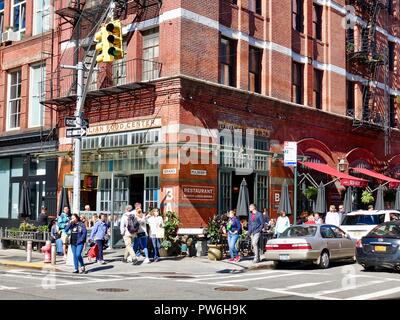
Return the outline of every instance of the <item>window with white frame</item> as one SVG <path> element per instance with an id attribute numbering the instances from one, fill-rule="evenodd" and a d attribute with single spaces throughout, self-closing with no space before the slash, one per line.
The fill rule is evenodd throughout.
<path id="1" fill-rule="evenodd" d="M 0 0 L 0 33 L 3 32 L 4 22 L 4 0 Z"/>
<path id="2" fill-rule="evenodd" d="M 8 106 L 7 125 L 7 129 L 12 129 L 21 127 L 20 126 L 21 100 L 21 70 L 17 70 L 8 74 Z"/>
<path id="3" fill-rule="evenodd" d="M 33 35 L 41 34 L 50 30 L 50 0 L 34 0 L 34 4 L 33 31 Z"/>
<path id="4" fill-rule="evenodd" d="M 24 31 L 26 27 L 26 0 L 13 0 L 12 16 L 13 26 L 14 31 Z"/>
<path id="5" fill-rule="evenodd" d="M 30 68 L 30 79 L 29 114 L 29 127 L 35 127 L 42 126 L 43 122 L 44 108 L 40 101 L 44 100 L 44 92 L 45 70 L 45 65 L 35 65 Z"/>
<path id="6" fill-rule="evenodd" d="M 145 81 L 152 80 L 158 78 L 159 74 L 158 73 L 158 69 L 156 65 L 156 62 L 159 56 L 159 31 L 158 27 L 153 29 L 144 31 L 143 34 L 143 65 L 142 80 Z"/>

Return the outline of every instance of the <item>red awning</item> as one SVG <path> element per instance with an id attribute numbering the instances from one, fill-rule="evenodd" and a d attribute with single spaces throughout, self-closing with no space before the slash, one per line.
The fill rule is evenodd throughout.
<path id="1" fill-rule="evenodd" d="M 348 174 L 340 172 L 340 171 L 325 164 L 309 162 L 301 162 L 301 164 L 311 169 L 339 178 L 340 182 L 342 186 L 365 187 L 369 184 L 367 180 L 352 176 Z"/>
<path id="2" fill-rule="evenodd" d="M 396 188 L 400 185 L 400 180 L 395 179 L 376 172 L 374 171 L 363 168 L 359 168 L 355 167 L 356 168 L 349 168 L 351 169 L 362 174 L 372 177 L 379 180 L 389 182 L 389 188 L 395 189 Z"/>

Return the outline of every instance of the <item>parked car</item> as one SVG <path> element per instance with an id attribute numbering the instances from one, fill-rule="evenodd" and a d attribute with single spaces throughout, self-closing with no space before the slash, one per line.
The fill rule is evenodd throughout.
<path id="1" fill-rule="evenodd" d="M 363 266 L 367 270 L 372 270 L 378 267 L 394 268 L 400 272 L 400 221 L 394 221 L 390 222 L 386 222 L 377 226 L 364 237 L 356 242 L 356 256 L 357 262 Z"/>
<path id="2" fill-rule="evenodd" d="M 394 220 L 400 218 L 400 212 L 395 210 L 373 210 L 369 211 L 365 210 L 360 210 L 349 213 L 344 216 L 340 227 L 348 234 L 353 238 L 358 240 L 370 232 L 373 228 L 382 223 Z"/>
<path id="3" fill-rule="evenodd" d="M 355 259 L 355 241 L 341 229 L 332 225 L 322 224 L 324 225 L 299 225 L 290 227 L 285 230 L 279 238 L 273 239 L 268 241 L 265 247 L 266 251 L 265 255 L 265 259 L 277 262 L 288 262 L 299 261 L 297 262 L 309 261 L 319 265 L 320 268 L 328 268 L 331 260 Z"/>

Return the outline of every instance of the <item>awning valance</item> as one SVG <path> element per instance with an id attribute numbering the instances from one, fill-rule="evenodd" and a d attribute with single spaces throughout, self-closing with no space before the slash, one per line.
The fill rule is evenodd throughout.
<path id="1" fill-rule="evenodd" d="M 374 171 L 368 169 L 355 167 L 353 168 L 349 168 L 351 169 L 362 174 L 372 177 L 379 180 L 388 182 L 389 184 L 389 188 L 393 189 L 397 188 L 400 184 L 400 180 L 395 179 L 384 175 Z"/>
<path id="2" fill-rule="evenodd" d="M 340 172 L 340 171 L 325 164 L 320 163 L 306 162 L 301 162 L 301 164 L 311 169 L 330 175 L 339 179 L 342 186 L 365 187 L 369 184 L 367 180 L 352 176 L 348 174 Z"/>

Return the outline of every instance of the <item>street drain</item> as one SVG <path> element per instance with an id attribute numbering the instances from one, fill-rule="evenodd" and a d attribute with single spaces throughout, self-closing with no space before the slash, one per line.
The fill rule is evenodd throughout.
<path id="1" fill-rule="evenodd" d="M 99 288 L 101 289 L 97 289 L 97 291 L 102 292 L 111 292 L 115 293 L 120 292 L 125 292 L 129 291 L 129 289 L 115 288 Z"/>
<path id="2" fill-rule="evenodd" d="M 241 292 L 246 291 L 249 289 L 242 287 L 218 287 L 213 289 L 217 291 L 230 292 Z"/>
<path id="3" fill-rule="evenodd" d="M 168 276 L 164 276 L 164 278 L 180 279 L 189 279 L 194 278 L 193 276 L 177 275 L 172 275 Z"/>

